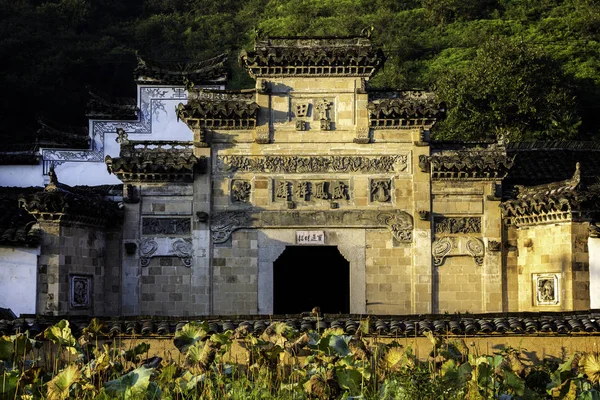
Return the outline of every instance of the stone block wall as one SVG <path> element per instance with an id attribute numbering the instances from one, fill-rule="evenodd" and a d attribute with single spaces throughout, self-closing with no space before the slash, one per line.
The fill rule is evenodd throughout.
<path id="1" fill-rule="evenodd" d="M 258 231 L 238 231 L 233 233 L 231 241 L 215 246 L 213 250 L 213 283 L 214 300 L 213 313 L 217 315 L 238 314 L 256 314 L 258 310 Z"/>
<path id="2" fill-rule="evenodd" d="M 434 180 L 431 187 L 433 216 L 432 233 L 434 237 L 433 251 L 434 259 L 439 265 L 435 267 L 434 300 L 434 312 L 501 312 L 504 308 L 503 290 L 502 243 L 501 217 L 498 200 L 495 195 L 498 182 L 482 179 L 478 180 Z"/>
<path id="3" fill-rule="evenodd" d="M 412 250 L 410 243 L 395 246 L 388 230 L 366 230 L 366 242 L 369 244 L 366 249 L 366 288 L 367 314 L 412 314 Z"/>
<path id="4" fill-rule="evenodd" d="M 42 242 L 42 251 L 39 263 L 37 313 L 59 315 L 109 315 L 115 311 L 114 305 L 107 311 L 104 303 L 106 234 L 103 229 L 95 227 L 73 225 L 64 225 L 58 222 L 42 222 L 40 225 L 43 231 Z"/>
<path id="5" fill-rule="evenodd" d="M 478 313 L 483 312 L 484 307 L 482 295 L 483 291 L 481 275 L 482 275 L 481 266 L 476 265 L 472 258 L 467 256 L 461 256 L 447 258 L 443 265 L 437 268 L 438 288 L 438 306 L 440 311 L 452 313 L 459 312 L 467 312 Z"/>
<path id="6" fill-rule="evenodd" d="M 191 268 L 184 266 L 181 260 L 177 257 L 155 257 L 150 260 L 150 265 L 141 269 L 140 307 L 142 315 L 160 315 L 183 316 L 195 315 L 202 314 L 197 312 L 192 308 L 191 297 L 192 292 L 191 283 Z"/>
<path id="7" fill-rule="evenodd" d="M 571 265 L 574 259 L 573 249 L 574 245 L 573 225 L 570 221 L 561 223 L 532 226 L 525 226 L 517 228 L 518 258 L 519 311 L 551 311 L 574 310 L 574 301 L 573 282 L 574 272 Z M 536 281 L 538 274 L 556 275 L 558 287 L 554 288 L 559 299 L 553 304 L 539 304 L 536 296 L 537 292 Z"/>

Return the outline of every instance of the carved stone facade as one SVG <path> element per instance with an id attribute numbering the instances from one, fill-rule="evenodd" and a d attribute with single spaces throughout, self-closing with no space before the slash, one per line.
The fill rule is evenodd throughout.
<path id="1" fill-rule="evenodd" d="M 389 92 L 370 89 L 369 78 L 383 65 L 384 57 L 367 38 L 319 39 L 267 39 L 241 55 L 241 62 L 256 79 L 255 89 L 239 91 L 176 87 L 146 87 L 163 69 L 141 63 L 140 122 L 102 122 L 117 138 L 118 152 L 105 155 L 106 168 L 123 182 L 122 197 L 111 195 L 111 202 L 62 185 L 51 175 L 47 190 L 23 194 L 18 201 L 31 218 L 22 221 L 39 223 L 44 247 L 54 253 L 39 255 L 47 269 L 41 268 L 38 310 L 49 313 L 147 315 L 272 314 L 275 292 L 296 282 L 275 280 L 274 267 L 289 247 L 302 246 L 299 273 L 317 276 L 326 268 L 339 267 L 317 258 L 317 246 L 334 246 L 347 263 L 349 307 L 345 312 L 360 314 L 406 314 L 564 310 L 590 308 L 590 249 L 600 249 L 599 236 L 600 183 L 591 178 L 600 174 L 592 156 L 581 164 L 562 165 L 564 154 L 555 152 L 544 165 L 561 164 L 559 172 L 539 168 L 534 159 L 554 150 L 487 143 L 467 144 L 429 142 L 429 131 L 444 111 L 434 94 L 420 91 Z M 148 117 L 160 112 L 163 100 L 173 102 L 160 126 L 163 139 L 176 127 L 186 130 L 185 140 L 141 140 L 139 124 L 151 127 Z M 221 57 L 210 62 L 208 82 L 219 81 Z M 102 266 L 93 266 L 90 257 L 106 245 L 112 250 L 102 254 Z M 62 267 L 73 264 L 67 278 L 59 276 Z M 166 74 L 169 84 L 177 84 L 176 75 Z M 202 71 L 189 65 L 190 77 Z M 88 256 L 79 257 L 79 245 Z"/>

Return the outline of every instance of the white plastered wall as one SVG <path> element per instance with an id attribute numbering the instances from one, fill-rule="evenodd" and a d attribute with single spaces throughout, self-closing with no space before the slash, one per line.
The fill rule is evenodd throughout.
<path id="1" fill-rule="evenodd" d="M 10 309 L 18 316 L 21 314 L 36 314 L 37 265 L 37 258 L 39 254 L 39 248 L 16 248 L 0 247 L 0 307 Z"/>
<path id="2" fill-rule="evenodd" d="M 590 285 L 589 289 L 590 295 L 590 309 L 596 309 L 600 308 L 600 238 L 592 238 L 588 238 L 589 260 L 589 273 Z"/>

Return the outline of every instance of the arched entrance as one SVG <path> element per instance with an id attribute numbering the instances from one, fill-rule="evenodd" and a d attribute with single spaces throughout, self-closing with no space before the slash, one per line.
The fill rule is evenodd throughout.
<path id="1" fill-rule="evenodd" d="M 287 246 L 285 250 L 273 264 L 273 287 L 274 314 L 294 314 L 309 311 L 318 306 L 323 313 L 350 313 L 350 270 L 349 263 L 340 253 L 336 246 Z"/>

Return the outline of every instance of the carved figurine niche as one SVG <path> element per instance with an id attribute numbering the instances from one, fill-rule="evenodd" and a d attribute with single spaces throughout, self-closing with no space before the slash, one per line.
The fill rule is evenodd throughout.
<path id="1" fill-rule="evenodd" d="M 233 180 L 231 187 L 231 198 L 233 202 L 238 202 L 247 203 L 250 201 L 251 189 L 252 187 L 250 182 L 243 180 Z"/>
<path id="2" fill-rule="evenodd" d="M 391 201 L 391 180 L 372 180 L 370 185 L 371 201 L 374 202 L 381 202 L 383 203 Z"/>

